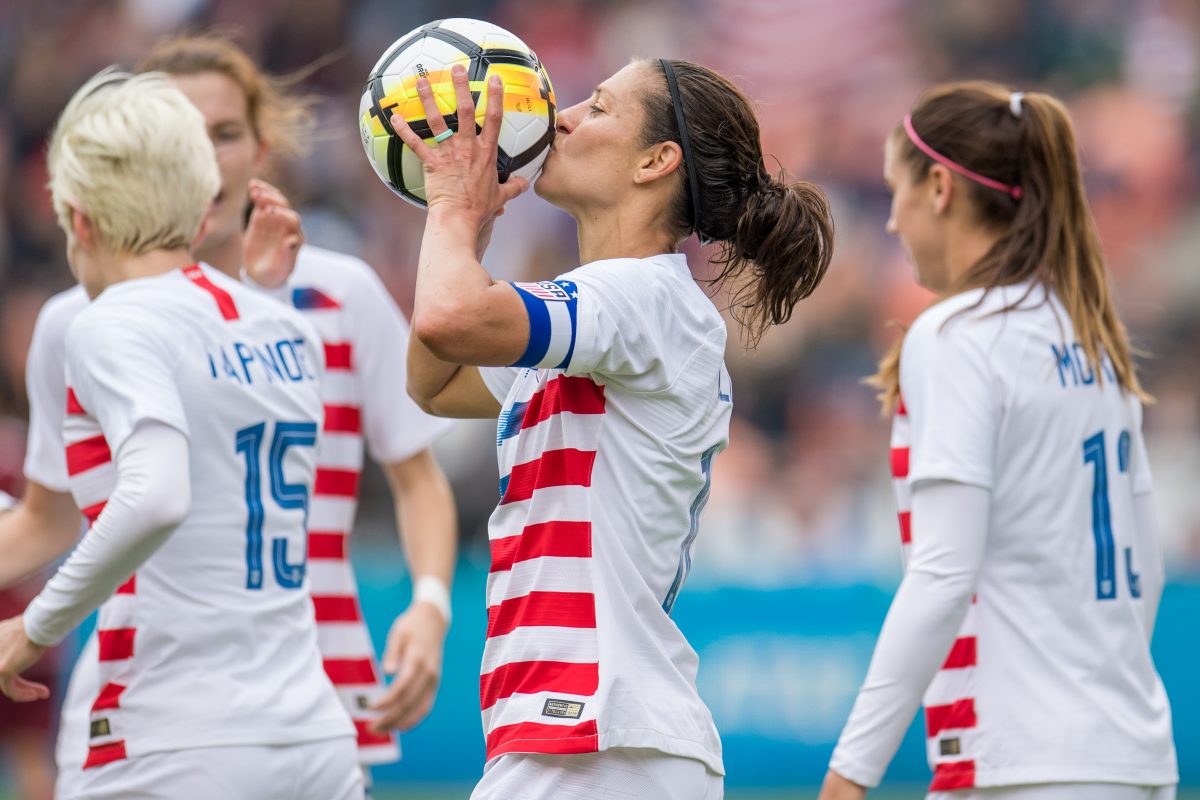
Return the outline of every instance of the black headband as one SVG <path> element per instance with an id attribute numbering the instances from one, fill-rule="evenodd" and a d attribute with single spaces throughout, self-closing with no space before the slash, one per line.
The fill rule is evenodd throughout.
<path id="1" fill-rule="evenodd" d="M 682 104 L 679 94 L 675 73 L 669 59 L 659 59 L 666 77 L 672 105 L 676 118 L 682 152 L 689 180 L 693 218 L 693 227 L 699 239 L 701 244 L 708 244 L 711 240 L 703 236 L 699 230 L 701 207 L 698 181 Z"/>

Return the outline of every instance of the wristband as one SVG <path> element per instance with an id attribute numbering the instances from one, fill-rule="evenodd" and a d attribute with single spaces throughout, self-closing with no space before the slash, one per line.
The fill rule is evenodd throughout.
<path id="1" fill-rule="evenodd" d="M 412 602 L 413 604 L 424 602 L 431 604 L 441 613 L 448 626 L 451 620 L 451 610 L 450 593 L 448 587 L 440 578 L 430 575 L 426 575 L 419 578 L 414 584 Z"/>

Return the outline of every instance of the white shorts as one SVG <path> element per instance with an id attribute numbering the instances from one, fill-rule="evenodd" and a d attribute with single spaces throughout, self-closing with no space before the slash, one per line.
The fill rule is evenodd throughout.
<path id="1" fill-rule="evenodd" d="M 1009 787 L 981 788 L 950 792 L 935 792 L 927 795 L 927 800 L 1176 800 L 1176 786 L 1147 787 L 1110 783 L 1060 783 Z"/>
<path id="2" fill-rule="evenodd" d="M 471 800 L 592 800 L 601 796 L 606 800 L 723 800 L 723 776 L 713 773 L 699 760 L 665 754 L 656 750 L 633 748 L 615 748 L 596 753 L 572 755 L 551 755 L 510 753 L 493 760 L 485 768 L 484 776 L 471 795 Z"/>
<path id="3" fill-rule="evenodd" d="M 363 773 L 357 757 L 357 747 L 354 737 L 338 738 L 285 746 L 240 746 L 200 748 L 147 754 L 83 771 L 82 780 L 74 782 L 79 794 L 58 795 L 59 800 L 179 800 L 183 798 L 220 798 L 224 800 L 363 800 Z"/>

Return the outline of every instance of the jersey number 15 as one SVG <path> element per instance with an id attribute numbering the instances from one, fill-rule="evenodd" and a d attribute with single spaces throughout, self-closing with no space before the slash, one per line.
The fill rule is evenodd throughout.
<path id="1" fill-rule="evenodd" d="M 264 511 L 262 485 L 262 446 L 266 437 L 266 422 L 240 429 L 236 435 L 236 450 L 245 456 L 246 470 L 245 494 L 248 510 L 246 549 L 247 572 L 246 589 L 262 589 L 264 579 L 263 552 Z M 307 519 L 308 489 L 304 484 L 288 483 L 284 475 L 283 464 L 286 451 L 293 446 L 314 446 L 318 427 L 312 422 L 276 422 L 268 453 L 267 464 L 271 497 L 281 509 L 301 509 Z M 302 552 L 297 563 L 288 562 L 288 539 L 276 536 L 271 543 L 271 558 L 276 581 L 283 588 L 294 589 L 302 587 L 306 571 L 306 554 Z"/>

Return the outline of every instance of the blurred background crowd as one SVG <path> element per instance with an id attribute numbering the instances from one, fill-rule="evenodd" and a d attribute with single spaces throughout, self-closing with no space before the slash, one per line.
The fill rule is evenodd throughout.
<path id="1" fill-rule="evenodd" d="M 572 105 L 634 55 L 693 58 L 730 75 L 758 104 L 769 168 L 822 184 L 832 198 L 838 228 L 834 262 L 822 287 L 752 353 L 731 337 L 728 357 L 735 393 L 732 445 L 718 460 L 689 588 L 873 584 L 894 587 L 900 567 L 887 461 L 888 424 L 863 379 L 878 357 L 927 302 L 897 241 L 883 231 L 890 201 L 881 178 L 883 140 L 926 85 L 975 76 L 1056 94 L 1067 102 L 1077 127 L 1087 186 L 1121 313 L 1141 350 L 1144 382 L 1159 401 L 1145 415 L 1170 574 L 1179 582 L 1200 574 L 1200 267 L 1200 3 L 1185 0 L 402 0 L 0 0 L 0 486 L 19 490 L 25 399 L 22 374 L 32 325 L 42 300 L 72 283 L 45 185 L 45 142 L 49 127 L 74 89 L 108 63 L 132 66 L 157 38 L 180 30 L 224 29 L 275 75 L 322 63 L 303 83 L 316 96 L 320 125 L 309 156 L 276 168 L 272 176 L 302 213 L 308 241 L 360 255 L 373 265 L 406 313 L 410 310 L 423 213 L 392 196 L 370 170 L 357 135 L 356 110 L 365 77 L 388 43 L 415 26 L 444 16 L 485 18 L 513 30 L 539 54 L 554 81 L 560 106 Z M 500 278 L 542 280 L 578 264 L 572 220 L 530 194 L 515 202 L 500 223 L 485 264 Z M 437 449 L 459 498 L 465 559 L 486 560 L 484 524 L 495 496 L 495 465 L 488 425 L 462 424 Z M 356 547 L 369 548 L 394 536 L 385 485 L 379 476 L 367 480 Z M 692 261 L 700 278 L 704 259 L 697 248 Z"/>

